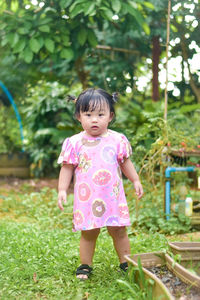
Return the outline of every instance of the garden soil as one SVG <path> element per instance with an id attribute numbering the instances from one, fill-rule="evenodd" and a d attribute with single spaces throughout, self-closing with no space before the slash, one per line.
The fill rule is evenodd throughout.
<path id="1" fill-rule="evenodd" d="M 153 273 L 156 277 L 160 279 L 163 283 L 169 290 L 171 294 L 176 298 L 174 299 L 185 300 L 200 300 L 199 289 L 190 286 L 185 283 L 177 277 L 165 266 L 160 266 L 162 267 L 156 267 L 148 268 L 146 269 Z"/>

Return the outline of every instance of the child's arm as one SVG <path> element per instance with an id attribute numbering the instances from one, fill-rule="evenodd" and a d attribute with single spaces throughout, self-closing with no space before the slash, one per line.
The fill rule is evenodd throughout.
<path id="1" fill-rule="evenodd" d="M 72 177 L 74 170 L 74 166 L 71 164 L 64 164 L 61 168 L 59 177 L 58 186 L 58 206 L 61 210 L 65 209 L 63 207 L 63 203 L 65 203 L 66 205 L 67 199 L 67 189 L 68 189 L 71 182 Z"/>
<path id="2" fill-rule="evenodd" d="M 143 189 L 138 175 L 133 164 L 129 158 L 124 161 L 124 162 L 120 164 L 121 169 L 124 175 L 132 182 L 133 182 L 135 188 L 136 194 L 139 197 L 137 198 L 141 198 L 143 194 Z"/>

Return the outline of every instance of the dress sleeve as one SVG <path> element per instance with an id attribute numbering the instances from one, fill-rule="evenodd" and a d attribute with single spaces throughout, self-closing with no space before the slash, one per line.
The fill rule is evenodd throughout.
<path id="1" fill-rule="evenodd" d="M 78 157 L 74 148 L 69 138 L 67 138 L 63 143 L 61 152 L 57 161 L 59 165 L 60 164 L 62 163 L 65 164 L 70 164 L 77 165 L 78 163 Z"/>
<path id="2" fill-rule="evenodd" d="M 118 148 L 117 158 L 120 163 L 123 163 L 125 158 L 129 158 L 130 157 L 132 153 L 132 149 L 130 144 L 127 138 L 123 135 L 121 135 L 121 136 Z"/>

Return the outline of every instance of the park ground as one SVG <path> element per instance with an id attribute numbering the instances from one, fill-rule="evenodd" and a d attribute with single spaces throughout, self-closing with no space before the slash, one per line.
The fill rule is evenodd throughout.
<path id="1" fill-rule="evenodd" d="M 0 258 L 1 256 L 0 267 L 1 276 L 0 283 L 0 299 L 56 299 L 61 300 L 68 299 L 79 300 L 87 299 L 91 300 L 124 299 L 145 299 L 145 295 L 137 296 L 141 298 L 135 298 L 131 283 L 131 279 L 118 271 L 118 261 L 114 250 L 112 246 L 112 242 L 105 229 L 102 229 L 97 244 L 94 260 L 94 271 L 91 279 L 86 282 L 80 282 L 76 279 L 74 271 L 79 264 L 79 233 L 72 233 L 72 214 L 73 194 L 70 195 L 64 213 L 60 212 L 57 206 L 57 179 L 33 179 L 25 180 L 14 178 L 0 180 Z M 162 251 L 166 251 L 168 247 L 167 241 L 200 241 L 200 232 L 198 231 L 169 236 L 156 232 L 152 233 L 134 232 L 129 227 L 128 232 L 130 239 L 133 254 L 143 252 Z"/>

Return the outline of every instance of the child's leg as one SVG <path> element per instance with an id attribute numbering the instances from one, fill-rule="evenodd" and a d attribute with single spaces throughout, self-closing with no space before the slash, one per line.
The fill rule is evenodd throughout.
<path id="1" fill-rule="evenodd" d="M 95 249 L 96 243 L 97 238 L 100 232 L 100 229 L 98 228 L 96 229 L 81 231 L 80 248 L 80 258 L 81 264 L 86 264 L 90 266 L 92 263 L 93 258 Z M 84 279 L 88 277 L 85 275 L 77 275 L 78 278 L 82 278 Z"/>
<path id="2" fill-rule="evenodd" d="M 107 228 L 108 232 L 111 236 L 112 237 L 114 246 L 116 251 L 119 258 L 120 263 L 124 263 L 126 261 L 124 257 L 124 255 L 130 254 L 130 244 L 127 232 L 126 231 L 126 227 L 122 226 L 123 227 L 112 226 L 108 226 Z"/>
<path id="3" fill-rule="evenodd" d="M 94 253 L 97 238 L 100 232 L 100 230 L 98 227 L 97 229 L 87 230 L 85 230 L 81 232 L 80 247 L 80 258 L 81 264 L 86 264 L 91 265 Z"/>

